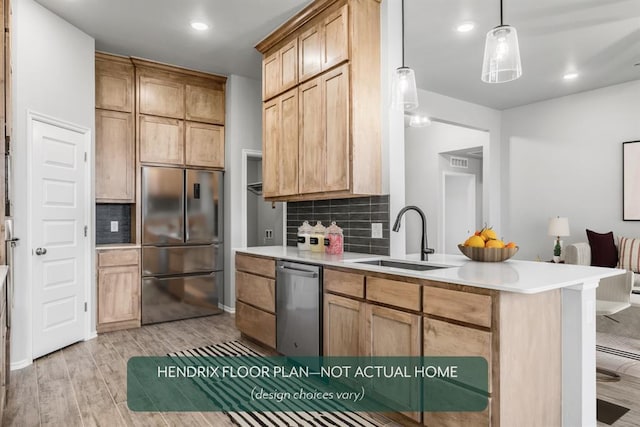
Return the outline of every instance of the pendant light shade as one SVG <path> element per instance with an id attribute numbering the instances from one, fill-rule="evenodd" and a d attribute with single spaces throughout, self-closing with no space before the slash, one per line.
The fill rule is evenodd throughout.
<path id="1" fill-rule="evenodd" d="M 392 89 L 392 108 L 405 111 L 414 109 L 418 107 L 418 97 L 414 71 L 410 68 L 402 66 L 404 67 L 397 68 L 393 76 Z"/>
<path id="2" fill-rule="evenodd" d="M 402 0 L 402 66 L 396 69 L 392 81 L 392 99 L 391 108 L 403 111 L 412 110 L 418 107 L 418 96 L 414 70 L 405 65 L 404 30 L 404 0 Z"/>
<path id="3" fill-rule="evenodd" d="M 511 81 L 519 78 L 522 74 L 522 70 L 517 32 L 515 28 L 509 25 L 503 25 L 502 0 L 500 2 L 500 26 L 495 27 L 487 33 L 485 45 L 484 58 L 481 78 L 483 82 L 492 83 L 501 83 Z"/>

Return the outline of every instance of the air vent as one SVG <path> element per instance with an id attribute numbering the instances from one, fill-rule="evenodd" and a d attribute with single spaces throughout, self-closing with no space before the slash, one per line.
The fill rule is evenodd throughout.
<path id="1" fill-rule="evenodd" d="M 456 157 L 451 156 L 453 157 L 450 157 L 450 166 L 456 168 L 463 168 L 467 169 L 468 167 L 468 159 L 464 158 Z"/>

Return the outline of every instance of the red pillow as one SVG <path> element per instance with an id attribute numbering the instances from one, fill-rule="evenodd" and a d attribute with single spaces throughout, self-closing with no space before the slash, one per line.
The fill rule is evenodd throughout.
<path id="1" fill-rule="evenodd" d="M 618 252 L 614 240 L 613 232 L 610 232 L 602 234 L 587 229 L 586 232 L 591 250 L 591 265 L 596 266 L 614 268 L 617 266 L 618 260 Z"/>

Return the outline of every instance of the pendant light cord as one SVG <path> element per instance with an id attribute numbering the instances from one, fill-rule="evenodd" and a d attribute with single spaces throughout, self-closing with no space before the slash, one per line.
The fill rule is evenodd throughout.
<path id="1" fill-rule="evenodd" d="M 406 1 L 402 0 L 401 6 L 402 20 L 402 66 L 404 69 L 405 65 L 405 38 L 404 17 L 404 12 L 405 2 Z"/>
<path id="2" fill-rule="evenodd" d="M 500 26 L 504 26 L 503 21 L 503 0 L 500 0 Z"/>

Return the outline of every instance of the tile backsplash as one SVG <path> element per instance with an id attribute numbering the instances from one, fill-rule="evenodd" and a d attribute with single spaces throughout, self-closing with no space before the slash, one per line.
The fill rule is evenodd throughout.
<path id="1" fill-rule="evenodd" d="M 294 202 L 287 203 L 287 246 L 297 246 L 297 234 L 298 228 L 306 219 L 313 227 L 319 220 L 326 228 L 333 220 L 343 229 L 344 237 L 344 251 L 382 255 L 389 255 L 389 234 L 390 228 L 389 195 L 365 197 L 347 199 Z M 371 238 L 372 223 L 382 223 L 383 238 Z"/>
<path id="2" fill-rule="evenodd" d="M 132 205 L 128 204 L 96 204 L 96 244 L 131 243 L 131 213 Z M 111 221 L 118 221 L 118 232 L 111 232 Z"/>

